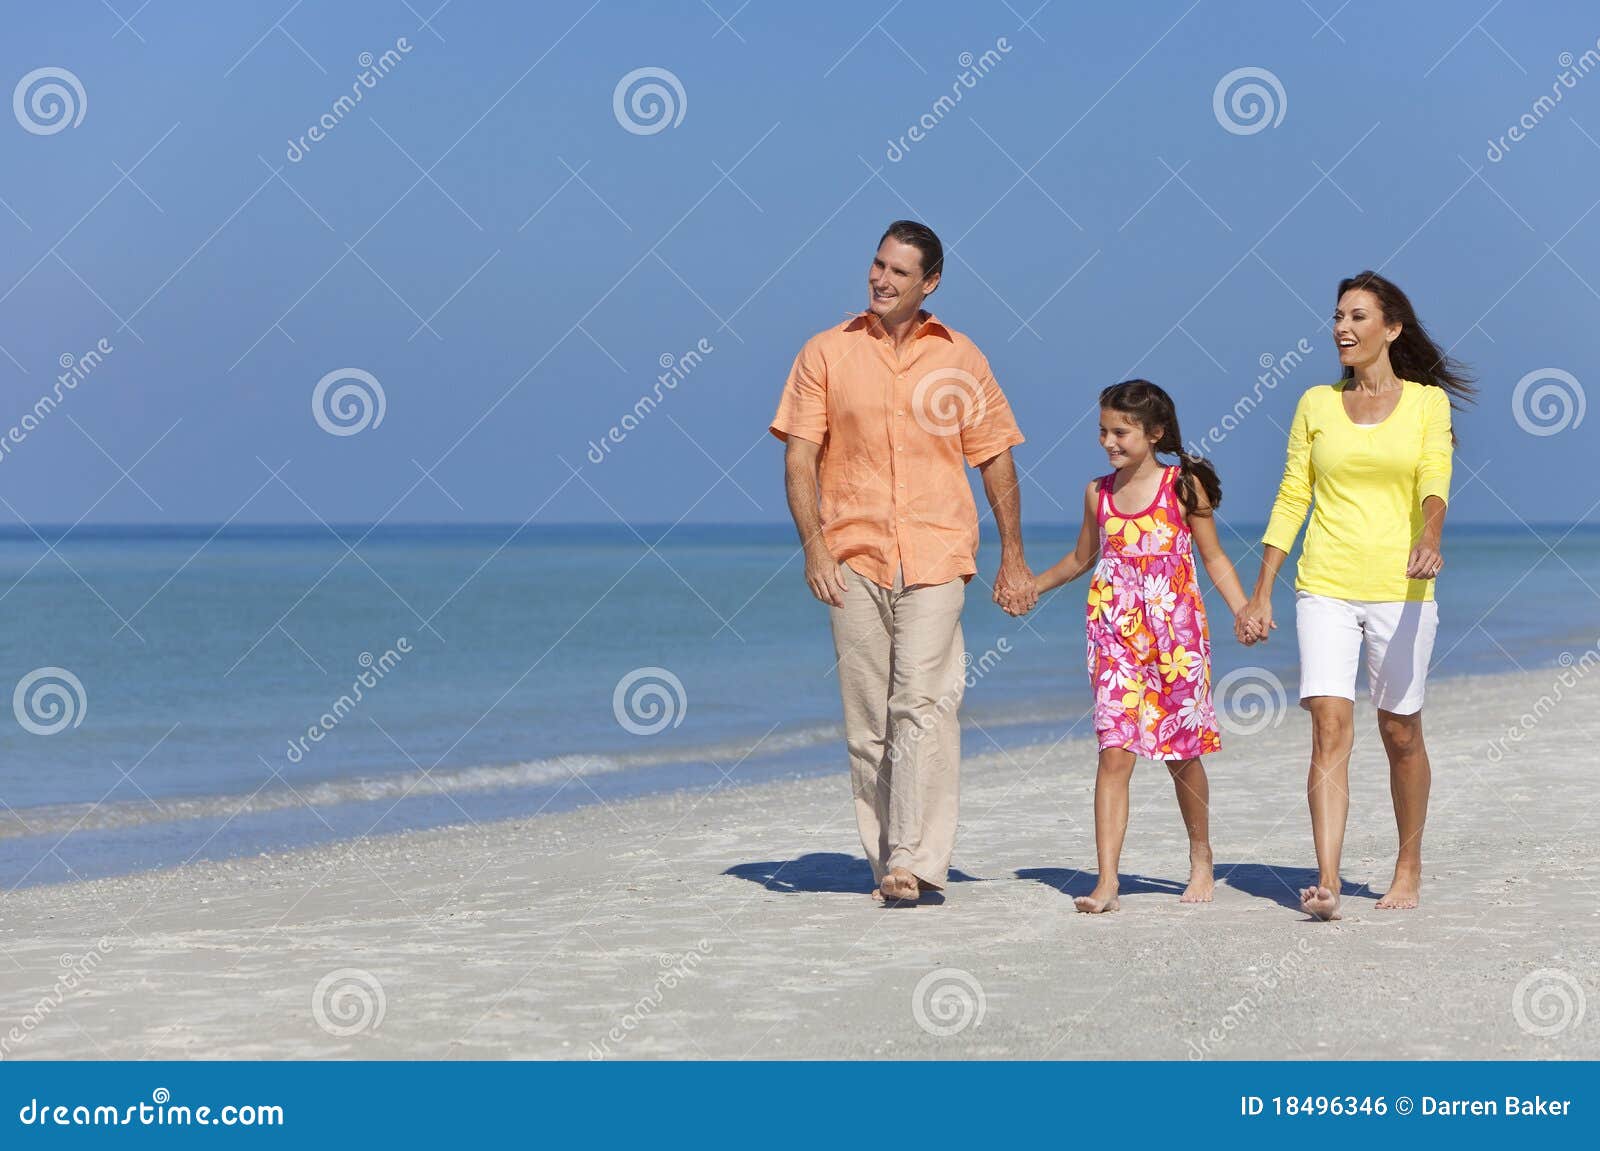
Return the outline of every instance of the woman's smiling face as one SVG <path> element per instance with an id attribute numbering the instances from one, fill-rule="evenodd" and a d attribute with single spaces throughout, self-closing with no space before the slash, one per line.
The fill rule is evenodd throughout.
<path id="1" fill-rule="evenodd" d="M 1380 302 L 1375 294 L 1365 289 L 1352 289 L 1341 296 L 1333 316 L 1333 331 L 1341 365 L 1360 368 L 1369 366 L 1387 354 L 1388 345 L 1400 334 L 1401 324 L 1386 324 Z"/>

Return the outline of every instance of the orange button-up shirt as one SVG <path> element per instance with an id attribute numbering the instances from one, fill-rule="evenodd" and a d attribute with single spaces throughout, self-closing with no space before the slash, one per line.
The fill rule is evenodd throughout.
<path id="1" fill-rule="evenodd" d="M 975 574 L 979 536 L 977 513 L 964 465 L 979 466 L 1024 439 L 983 354 L 972 341 L 926 313 L 912 338 L 900 350 L 873 315 L 867 311 L 808 339 L 795 361 L 769 430 L 781 440 L 793 436 L 822 445 L 819 462 L 820 514 L 823 538 L 834 558 L 888 589 L 901 569 L 905 586 L 942 583 Z"/>

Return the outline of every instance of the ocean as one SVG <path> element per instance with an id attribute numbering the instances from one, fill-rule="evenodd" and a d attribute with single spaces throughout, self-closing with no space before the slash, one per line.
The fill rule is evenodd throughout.
<path id="1" fill-rule="evenodd" d="M 107 875 L 408 829 L 547 812 L 676 788 L 702 788 L 845 770 L 827 612 L 804 588 L 792 530 L 785 525 L 604 526 L 158 527 L 12 528 L 0 535 L 0 672 L 13 704 L 0 727 L 0 881 L 6 888 Z M 1448 526 L 1433 677 L 1551 667 L 1600 643 L 1600 623 L 1585 581 L 1600 569 L 1600 529 Z M 963 619 L 971 682 L 962 714 L 968 755 L 1090 733 L 1082 628 L 1083 580 L 1060 590 L 1022 621 L 1004 615 L 974 579 Z M 1216 682 L 1237 671 L 1229 700 L 1243 729 L 1277 691 L 1294 704 L 1297 667 L 1290 579 L 1275 598 L 1279 629 L 1270 643 L 1246 650 L 1231 640 L 1231 616 L 1207 582 Z M 1039 570 L 1071 548 L 1076 528 L 1030 528 L 1029 561 Z M 1260 524 L 1223 532 L 1249 590 Z M 986 538 L 979 567 L 991 579 L 999 548 Z"/>

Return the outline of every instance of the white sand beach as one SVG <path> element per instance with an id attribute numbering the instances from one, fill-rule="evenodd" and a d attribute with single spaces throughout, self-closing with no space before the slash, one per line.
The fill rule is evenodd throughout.
<path id="1" fill-rule="evenodd" d="M 1369 705 L 1359 702 L 1344 920 L 1326 925 L 1302 917 L 1293 898 L 1313 862 L 1303 791 L 1309 720 L 1292 702 L 1276 728 L 1230 737 L 1209 764 L 1219 885 L 1213 905 L 1180 906 L 1186 843 L 1164 767 L 1140 763 L 1124 866 L 1122 911 L 1099 918 L 1075 914 L 1070 897 L 1092 887 L 1092 742 L 1002 753 L 968 728 L 957 873 L 942 903 L 884 910 L 869 901 L 843 772 L 828 777 L 679 794 L 543 817 L 423 832 L 106 880 L 19 890 L 0 898 L 0 1050 L 6 1058 L 1600 1058 L 1599 728 L 1600 674 L 1552 669 L 1435 683 L 1424 716 L 1435 776 L 1420 910 L 1377 912 L 1395 847 L 1385 762 Z M 1490 750 L 1525 715 L 1534 717 L 1523 740 Z"/>

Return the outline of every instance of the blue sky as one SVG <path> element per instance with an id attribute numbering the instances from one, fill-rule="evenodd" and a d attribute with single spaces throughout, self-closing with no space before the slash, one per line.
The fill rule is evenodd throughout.
<path id="1" fill-rule="evenodd" d="M 1482 402 L 1459 420 L 1456 522 L 1590 519 L 1599 415 L 1576 421 L 1596 369 L 1600 263 L 1600 79 L 1579 60 L 1600 35 L 1593 7 L 1348 3 L 1070 5 L 618 3 L 257 3 L 194 10 L 166 0 L 59 4 L 10 15 L 0 65 L 8 90 L 40 68 L 66 69 L 82 88 L 82 120 L 58 128 L 26 104 L 0 126 L 0 436 L 56 387 L 60 358 L 112 347 L 0 460 L 6 522 L 427 521 L 783 521 L 780 446 L 764 432 L 792 357 L 805 337 L 862 304 L 865 269 L 881 227 L 900 215 L 925 219 L 951 248 L 935 310 L 985 349 L 1023 427 L 1029 520 L 1069 519 L 1083 481 L 1105 469 L 1094 439 L 1093 398 L 1106 383 L 1141 374 L 1172 390 L 1191 440 L 1254 389 L 1261 362 L 1309 341 L 1314 351 L 1213 451 L 1233 516 L 1264 519 L 1282 462 L 1283 430 L 1299 391 L 1336 375 L 1325 326 L 1340 276 L 1378 265 L 1410 291 L 1426 323 L 1480 374 Z M 353 435 L 330 435 L 312 415 L 318 381 L 351 367 L 370 374 L 384 393 L 383 420 Z M 613 106 L 618 82 L 641 67 L 672 73 L 673 124 L 629 132 Z M 1272 123 L 1229 132 L 1213 105 L 1219 80 L 1245 67 L 1272 74 Z M 599 464 L 587 450 L 655 387 L 661 360 L 702 344 L 712 349 Z M 1568 401 L 1533 435 L 1512 409 L 1517 382 L 1545 370 Z M 996 52 L 953 110 L 933 111 L 973 58 Z M 333 110 L 386 48 L 396 52 L 353 109 Z M 335 125 L 291 161 L 289 145 L 327 114 Z M 935 125 L 893 159 L 891 145 L 927 114 Z M 1533 124 L 1491 161 L 1490 145 L 1526 116 Z"/>

